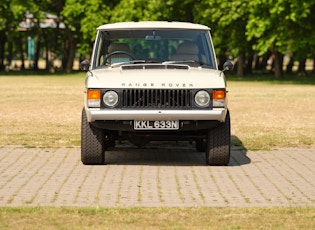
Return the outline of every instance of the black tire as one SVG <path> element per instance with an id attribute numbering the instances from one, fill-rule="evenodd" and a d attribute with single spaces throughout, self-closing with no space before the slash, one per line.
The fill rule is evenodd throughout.
<path id="1" fill-rule="evenodd" d="M 85 109 L 83 109 L 82 113 L 81 134 L 81 160 L 84 165 L 97 165 L 104 164 L 105 162 L 105 131 L 101 129 L 99 129 L 91 125 L 87 120 Z"/>
<path id="2" fill-rule="evenodd" d="M 230 160 L 230 143 L 231 139 L 230 122 L 230 117 L 229 112 L 228 110 L 226 117 L 225 122 L 220 124 L 219 126 L 213 129 L 208 130 L 207 140 L 206 157 L 206 162 L 208 165 L 219 166 L 228 165 L 228 164 Z"/>

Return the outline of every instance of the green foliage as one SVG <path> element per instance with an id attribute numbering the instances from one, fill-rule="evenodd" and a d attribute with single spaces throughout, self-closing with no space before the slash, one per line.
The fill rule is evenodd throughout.
<path id="1" fill-rule="evenodd" d="M 315 1 L 311 0 L 306 2 L 298 0 L 279 0 L 275 1 L 263 0 L 264 1 L 256 0 L 250 2 L 249 7 L 250 16 L 246 27 L 248 40 L 254 38 L 255 38 L 257 42 L 254 47 L 260 54 L 264 54 L 271 47 L 285 54 L 289 50 L 292 52 L 297 52 L 302 49 L 304 53 L 307 43 L 314 47 L 314 40 L 310 39 L 315 37 L 314 30 L 311 29 L 315 19 L 314 14 Z"/>
<path id="2" fill-rule="evenodd" d="M 202 1 L 196 6 L 195 11 L 195 17 L 197 22 L 208 25 L 213 29 L 213 36 L 215 40 L 216 44 L 217 53 L 222 52 L 217 48 L 229 49 L 231 55 L 236 56 L 241 52 L 244 52 L 251 43 L 246 42 L 246 25 L 249 15 L 248 6 L 250 1 L 246 0 L 233 0 L 235 1 L 225 0 L 220 1 L 218 0 L 213 0 L 211 1 Z"/>
<path id="3" fill-rule="evenodd" d="M 80 45 L 79 51 L 83 54 L 86 54 L 90 52 L 90 45 L 95 39 L 96 28 L 101 25 L 109 22 L 111 17 L 113 8 L 115 5 L 109 0 L 105 1 L 93 0 L 88 1 L 80 0 L 66 0 L 64 7 L 61 14 L 64 18 L 64 21 L 66 25 L 72 32 L 77 38 Z"/>
<path id="4" fill-rule="evenodd" d="M 147 15 L 147 10 L 145 9 L 147 4 L 147 1 L 137 0 L 121 0 L 115 7 L 112 11 L 111 14 L 111 22 L 131 21 L 135 21 L 144 20 L 146 13 Z"/>
<path id="5" fill-rule="evenodd" d="M 169 21 L 187 21 L 192 22 L 194 19 L 192 10 L 196 2 L 192 0 L 153 0 L 149 1 L 145 0 L 120 0 L 118 4 L 114 8 L 111 13 L 111 22 L 130 21 L 162 20 Z"/>
<path id="6" fill-rule="evenodd" d="M 0 7 L 0 30 L 10 38 L 17 36 L 7 31 L 17 31 L 19 23 L 23 20 L 26 11 L 33 13 L 36 18 L 41 18 L 41 12 L 48 12 L 62 17 L 68 31 L 79 46 L 79 53 L 88 54 L 95 37 L 96 27 L 103 24 L 124 21 L 164 20 L 169 21 L 185 21 L 205 24 L 212 28 L 212 32 L 218 54 L 228 54 L 235 57 L 244 53 L 251 55 L 252 48 L 262 55 L 272 50 L 285 54 L 293 55 L 298 59 L 308 57 L 313 59 L 315 46 L 315 32 L 314 28 L 315 16 L 315 0 L 228 0 L 141 0 L 91 0 L 87 1 L 81 0 L 1 0 Z M 59 43 L 65 42 L 64 37 L 59 36 Z M 39 33 L 35 27 L 34 34 Z"/>
<path id="7" fill-rule="evenodd" d="M 37 6 L 34 2 L 33 0 L 26 1 L 20 0 L 2 0 L 0 4 L 0 30 L 7 30 L 5 31 L 13 30 L 17 30 L 20 22 L 22 21 L 26 12 L 29 11 L 35 12 L 39 10 Z"/>

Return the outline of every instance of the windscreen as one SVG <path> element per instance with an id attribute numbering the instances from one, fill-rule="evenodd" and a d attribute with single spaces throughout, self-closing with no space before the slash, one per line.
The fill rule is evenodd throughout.
<path id="1" fill-rule="evenodd" d="M 179 63 L 206 68 L 216 69 L 216 65 L 209 31 L 205 30 L 163 29 L 143 29 L 139 30 L 119 30 L 99 31 L 95 46 L 93 62 L 93 68 L 102 68 L 115 65 L 116 64 L 159 63 L 166 64 L 164 63 L 172 64 Z"/>

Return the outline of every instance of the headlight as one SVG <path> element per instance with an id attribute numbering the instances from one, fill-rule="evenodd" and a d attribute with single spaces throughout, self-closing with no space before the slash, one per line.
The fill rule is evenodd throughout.
<path id="1" fill-rule="evenodd" d="M 117 105 L 119 98 L 118 99 L 118 94 L 114 91 L 108 91 L 104 94 L 103 99 L 103 101 L 105 105 L 109 107 L 113 107 Z"/>
<path id="2" fill-rule="evenodd" d="M 205 107 L 209 105 L 210 103 L 210 96 L 208 92 L 203 90 L 199 91 L 195 94 L 195 101 L 197 105 L 201 107 Z"/>

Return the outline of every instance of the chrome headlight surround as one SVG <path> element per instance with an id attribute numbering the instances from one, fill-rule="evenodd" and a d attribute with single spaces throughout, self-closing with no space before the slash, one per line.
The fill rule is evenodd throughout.
<path id="1" fill-rule="evenodd" d="M 205 107 L 209 106 L 210 102 L 211 102 L 211 98 L 210 94 L 206 91 L 205 90 L 201 90 L 199 91 L 198 91 L 195 95 L 194 99 L 197 106 L 198 105 L 200 107 Z"/>
<path id="2" fill-rule="evenodd" d="M 103 101 L 105 106 L 108 107 L 114 107 L 118 104 L 119 100 L 119 97 L 117 92 L 110 90 L 111 91 L 106 91 L 103 97 Z"/>

